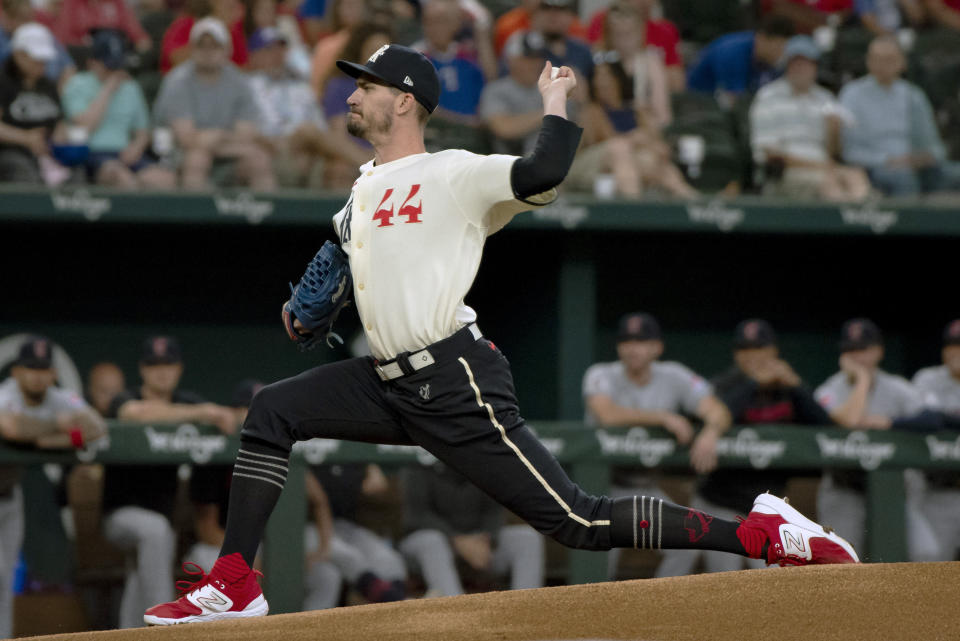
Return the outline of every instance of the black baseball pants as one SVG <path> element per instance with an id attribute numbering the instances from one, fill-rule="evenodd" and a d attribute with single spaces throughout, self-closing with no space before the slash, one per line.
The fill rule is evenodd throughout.
<path id="1" fill-rule="evenodd" d="M 466 328 L 428 348 L 435 359 L 435 364 L 390 381 L 380 380 L 373 358 L 357 358 L 324 365 L 264 387 L 254 398 L 242 434 L 289 450 L 295 441 L 316 438 L 328 438 L 390 444 L 419 445 L 465 477 L 543 534 L 573 548 L 600 550 L 611 549 L 611 499 L 588 495 L 571 481 L 559 464 L 525 425 L 519 413 L 509 363 L 493 343 L 483 338 L 476 339 Z"/>

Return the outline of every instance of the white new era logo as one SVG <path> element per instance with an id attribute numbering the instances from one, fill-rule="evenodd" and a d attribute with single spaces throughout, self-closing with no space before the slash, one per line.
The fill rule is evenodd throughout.
<path id="1" fill-rule="evenodd" d="M 409 86 L 414 86 L 413 82 L 409 76 L 405 76 L 403 83 Z"/>

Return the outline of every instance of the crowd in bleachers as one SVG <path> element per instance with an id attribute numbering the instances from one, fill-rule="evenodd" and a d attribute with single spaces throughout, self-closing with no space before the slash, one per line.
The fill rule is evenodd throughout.
<path id="1" fill-rule="evenodd" d="M 690 0 L 527 0 L 517 3 L 482 0 L 3 0 L 0 10 L 0 181 L 49 185 L 88 183 L 124 188 L 293 187 L 345 189 L 370 153 L 368 144 L 346 133 L 346 102 L 355 82 L 335 70 L 336 59 L 363 61 L 388 42 L 407 44 L 423 52 L 436 65 L 442 84 L 441 104 L 427 125 L 428 150 L 459 146 L 476 152 L 525 153 L 534 141 L 542 113 L 535 80 L 545 61 L 574 68 L 579 84 L 567 110 L 586 131 L 566 188 L 601 195 L 693 198 L 705 193 L 765 193 L 839 201 L 960 190 L 960 15 L 956 0 L 772 0 L 697 2 Z"/>

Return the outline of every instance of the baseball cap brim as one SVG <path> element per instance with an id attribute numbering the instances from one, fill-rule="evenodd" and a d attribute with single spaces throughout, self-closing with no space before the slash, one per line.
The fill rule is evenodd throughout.
<path id="1" fill-rule="evenodd" d="M 337 60 L 336 64 L 338 68 L 349 76 L 358 79 L 361 75 L 366 74 L 390 86 L 411 94 L 409 88 L 405 88 L 394 83 L 366 66 L 344 60 Z"/>

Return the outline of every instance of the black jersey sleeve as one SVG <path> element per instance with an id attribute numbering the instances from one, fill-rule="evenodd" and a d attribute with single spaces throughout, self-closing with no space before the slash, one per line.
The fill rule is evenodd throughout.
<path id="1" fill-rule="evenodd" d="M 525 201 L 529 198 L 547 191 L 559 185 L 566 176 L 573 162 L 583 130 L 573 122 L 555 115 L 545 115 L 534 150 L 531 154 L 520 158 L 513 165 L 511 171 L 511 185 L 515 196 L 518 200 Z"/>

